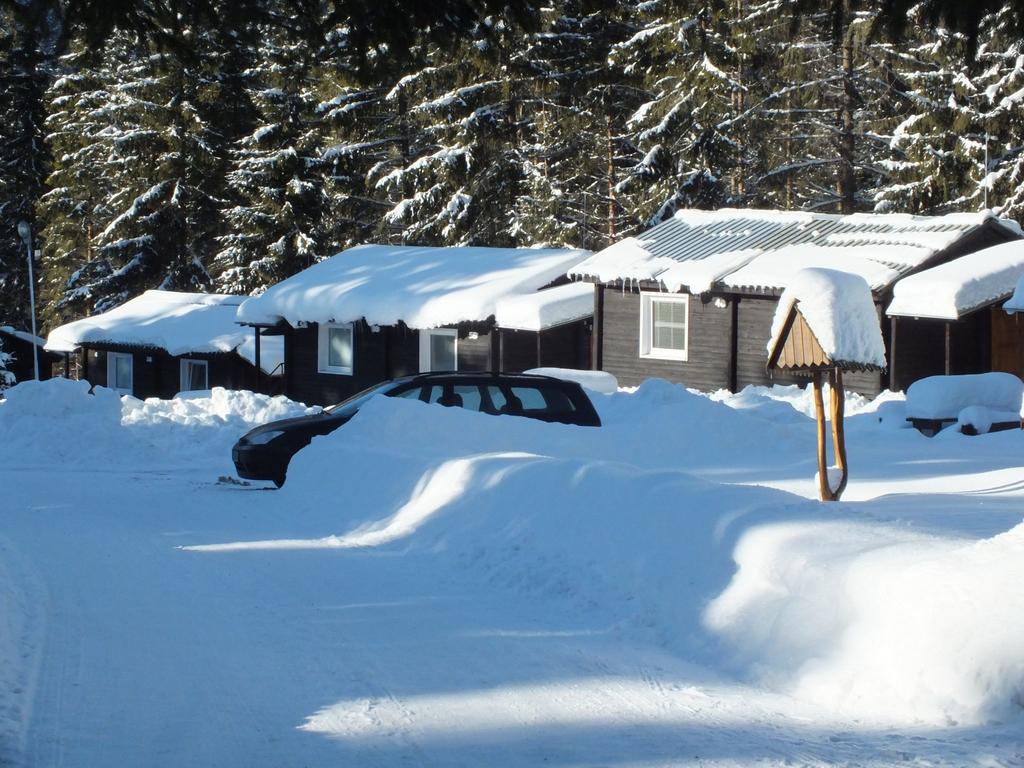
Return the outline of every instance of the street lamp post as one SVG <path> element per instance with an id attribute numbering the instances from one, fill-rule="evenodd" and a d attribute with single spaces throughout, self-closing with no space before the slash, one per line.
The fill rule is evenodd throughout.
<path id="1" fill-rule="evenodd" d="M 36 321 L 36 316 L 34 292 L 32 237 L 31 227 L 27 221 L 23 220 L 18 222 L 17 229 L 19 236 L 26 245 L 28 260 L 28 271 L 31 314 L 31 322 L 34 371 L 35 380 L 40 381 L 39 368 Z"/>

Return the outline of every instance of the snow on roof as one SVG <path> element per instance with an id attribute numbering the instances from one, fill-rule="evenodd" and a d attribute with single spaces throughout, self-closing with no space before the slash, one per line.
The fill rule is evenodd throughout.
<path id="1" fill-rule="evenodd" d="M 724 280 L 729 287 L 784 289 L 796 270 L 788 268 L 788 255 L 798 249 L 805 266 L 819 266 L 844 270 L 853 267 L 875 287 L 881 287 L 922 264 L 972 230 L 990 223 L 1003 227 L 1011 236 L 1024 237 L 1024 233 L 1014 221 L 998 218 L 988 211 L 925 217 L 902 214 L 864 214 L 840 215 L 793 211 L 723 209 L 712 211 L 685 209 L 638 237 L 619 242 L 591 256 L 571 270 L 571 276 L 605 281 L 658 281 L 669 291 L 687 290 L 697 294 Z M 759 259 L 772 253 L 785 254 L 782 258 Z"/>
<path id="2" fill-rule="evenodd" d="M 150 290 L 110 311 L 65 324 L 51 331 L 44 347 L 50 351 L 67 352 L 88 344 L 114 344 L 162 349 L 174 356 L 192 353 L 238 352 L 245 359 L 254 362 L 254 331 L 236 324 L 236 311 L 245 298 L 240 296 Z M 268 337 L 261 340 L 261 368 L 268 372 L 274 371 L 283 360 L 283 337 Z"/>
<path id="3" fill-rule="evenodd" d="M 0 332 L 11 336 L 36 346 L 44 346 L 45 340 L 26 331 L 18 330 L 10 326 L 2 325 L 0 328 Z"/>
<path id="4" fill-rule="evenodd" d="M 1024 274 L 1018 280 L 1014 292 L 1010 298 L 1003 306 L 1004 310 L 1011 314 L 1015 314 L 1018 312 L 1024 312 Z"/>
<path id="5" fill-rule="evenodd" d="M 796 306 L 829 359 L 834 362 L 886 367 L 885 350 L 878 317 L 869 284 L 863 277 L 845 271 L 819 268 L 806 268 L 794 274 L 778 303 L 772 325 L 771 336 L 767 349 L 770 354 L 778 344 L 791 309 Z"/>
<path id="6" fill-rule="evenodd" d="M 569 268 L 590 254 L 586 251 L 567 249 L 496 248 L 482 247 L 422 247 L 367 244 L 351 248 L 321 262 L 269 288 L 264 294 L 247 299 L 238 309 L 238 321 L 249 323 L 275 323 L 282 319 L 295 326 L 299 322 L 349 322 L 363 319 L 373 325 L 393 325 L 400 321 L 413 328 L 429 328 L 469 321 L 481 321 L 497 314 L 498 302 L 513 297 L 533 293 L 566 273 Z"/>
<path id="7" fill-rule="evenodd" d="M 593 316 L 593 304 L 594 288 L 588 283 L 571 283 L 565 285 L 502 299 L 498 301 L 495 315 L 496 323 L 499 327 L 519 330 L 538 331 Z"/>
<path id="8" fill-rule="evenodd" d="M 895 284 L 893 299 L 886 311 L 888 315 L 956 320 L 966 314 L 1004 298 L 1012 293 L 1014 285 L 1024 274 L 1024 241 L 1011 241 L 966 255 L 946 263 L 903 278 Z"/>

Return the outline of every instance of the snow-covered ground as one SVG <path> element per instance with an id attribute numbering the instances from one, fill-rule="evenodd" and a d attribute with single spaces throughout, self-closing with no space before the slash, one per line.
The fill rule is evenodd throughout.
<path id="1" fill-rule="evenodd" d="M 567 427 L 386 399 L 373 400 L 352 422 L 299 454 L 281 491 L 233 481 L 229 446 L 248 426 L 305 411 L 284 399 L 215 390 L 210 397 L 142 402 L 60 380 L 18 385 L 0 406 L 0 766 L 314 766 L 1021 765 L 1024 761 L 1024 482 L 1021 430 L 967 438 L 951 431 L 930 439 L 904 427 L 902 397 L 847 398 L 850 485 L 841 504 L 814 502 L 814 429 L 809 398 L 795 387 L 704 395 L 654 380 L 631 392 L 592 396 L 605 424 L 601 429 Z"/>

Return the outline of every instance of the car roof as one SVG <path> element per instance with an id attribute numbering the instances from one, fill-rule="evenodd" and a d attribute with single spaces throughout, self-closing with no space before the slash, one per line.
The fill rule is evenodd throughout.
<path id="1" fill-rule="evenodd" d="M 488 371 L 451 371 L 447 372 L 425 372 L 394 380 L 396 383 L 403 382 L 424 382 L 438 380 L 465 379 L 470 380 L 491 379 L 501 381 L 517 381 L 525 383 L 547 383 L 566 384 L 571 382 L 550 376 L 537 374 L 499 372 Z"/>

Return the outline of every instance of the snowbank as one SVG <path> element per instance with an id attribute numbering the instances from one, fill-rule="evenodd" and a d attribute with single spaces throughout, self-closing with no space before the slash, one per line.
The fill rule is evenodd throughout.
<path id="1" fill-rule="evenodd" d="M 730 586 L 708 606 L 704 619 L 709 629 L 728 638 L 736 650 L 733 662 L 758 677 L 832 711 L 872 722 L 926 722 L 936 724 L 971 724 L 1019 715 L 1024 689 L 1024 586 L 1024 523 L 1004 534 L 977 542 L 927 536 L 887 527 L 841 522 L 814 522 L 752 527 L 734 552 L 738 571 Z"/>
<path id="2" fill-rule="evenodd" d="M 567 249 L 494 248 L 478 247 L 429 247 L 361 245 L 339 253 L 269 288 L 264 294 L 247 299 L 238 309 L 239 322 L 274 323 L 282 319 L 294 326 L 301 322 L 351 322 L 363 319 L 372 325 L 392 325 L 402 321 L 411 328 L 430 328 L 467 321 L 482 321 L 496 314 L 499 300 L 532 293 L 561 277 L 589 252 Z"/>
<path id="3" fill-rule="evenodd" d="M 906 414 L 908 418 L 931 419 L 944 419 L 955 418 L 969 406 L 983 406 L 994 411 L 1020 413 L 1024 399 L 1024 383 L 1015 375 L 1001 371 L 979 374 L 926 377 L 911 384 L 906 393 Z"/>
<path id="4" fill-rule="evenodd" d="M 89 382 L 57 378 L 41 382 L 27 381 L 5 391 L 6 401 L 0 402 L 0 464 L 16 467 L 31 463 L 83 468 L 116 468 L 190 467 L 203 469 L 213 476 L 234 472 L 230 457 L 231 444 L 247 429 L 273 419 L 297 416 L 314 410 L 280 397 L 216 388 L 208 392 L 193 392 L 170 400 L 150 399 L 143 401 L 97 386 L 90 395 Z"/>
<path id="5" fill-rule="evenodd" d="M 795 305 L 806 321 L 827 356 L 834 362 L 885 367 L 885 349 L 879 322 L 870 287 L 864 279 L 857 275 L 831 269 L 809 268 L 797 272 L 782 295 L 777 306 L 767 347 L 769 353 L 773 352 L 779 343 L 788 316 Z"/>
<path id="6" fill-rule="evenodd" d="M 889 316 L 919 317 L 955 320 L 976 309 L 990 304 L 1011 294 L 1015 284 L 1024 274 L 1024 241 L 1017 240 L 984 249 L 902 279 L 895 284 L 893 299 L 886 311 Z"/>
<path id="7" fill-rule="evenodd" d="M 609 428 L 586 429 L 379 398 L 370 401 L 352 422 L 296 455 L 280 497 L 290 513 L 324 531 L 319 537 L 214 544 L 206 550 L 390 548 L 428 552 L 477 581 L 531 594 L 560 596 L 630 618 L 616 627 L 616 634 L 656 640 L 686 657 L 814 702 L 829 712 L 876 722 L 974 723 L 1017 713 L 1024 679 L 1024 647 L 1017 641 L 1024 626 L 1024 527 L 979 543 L 860 520 L 855 507 L 844 505 L 822 514 L 820 505 L 766 488 L 718 483 L 694 477 L 689 457 L 712 452 L 746 462 L 751 451 L 718 451 L 713 445 L 728 429 L 706 433 L 687 425 L 704 441 L 678 441 L 675 468 L 649 468 L 659 454 L 643 442 L 659 443 L 672 429 L 652 435 L 648 427 L 671 419 L 674 430 L 704 406 L 716 412 L 731 409 L 673 387 L 656 385 L 602 400 Z M 733 411 L 747 444 L 766 422 Z M 786 440 L 771 441 L 776 463 L 789 453 Z M 627 422 L 642 436 L 622 442 Z M 613 443 L 619 444 L 613 461 L 599 456 Z"/>

